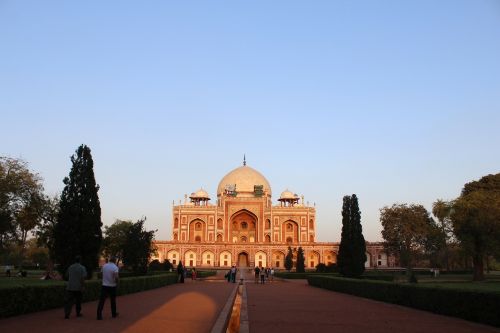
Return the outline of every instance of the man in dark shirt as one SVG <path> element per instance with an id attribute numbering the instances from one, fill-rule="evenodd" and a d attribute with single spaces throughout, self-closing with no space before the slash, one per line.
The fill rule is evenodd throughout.
<path id="1" fill-rule="evenodd" d="M 68 282 L 66 290 L 66 297 L 64 310 L 65 314 L 65 319 L 69 319 L 71 312 L 73 304 L 74 302 L 76 305 L 76 316 L 81 318 L 81 306 L 82 296 L 84 281 L 87 275 L 87 272 L 84 266 L 80 264 L 81 259 L 80 255 L 75 258 L 75 263 L 70 266 L 67 270 L 66 275 L 68 278 Z"/>

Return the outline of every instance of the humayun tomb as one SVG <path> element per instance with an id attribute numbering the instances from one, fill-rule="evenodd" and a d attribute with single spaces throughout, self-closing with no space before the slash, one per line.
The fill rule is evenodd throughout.
<path id="1" fill-rule="evenodd" d="M 167 259 L 175 265 L 181 260 L 188 267 L 216 267 L 225 268 L 235 264 L 241 267 L 254 267 L 255 265 L 283 269 L 289 245 L 296 252 L 299 246 L 304 250 L 306 269 L 314 269 L 320 262 L 327 265 L 336 263 L 339 242 L 316 242 L 316 208 L 304 203 L 304 199 L 288 190 L 283 191 L 278 199 L 278 204 L 273 204 L 271 186 L 265 177 L 258 171 L 246 165 L 245 160 L 242 166 L 235 169 L 224 176 L 218 185 L 216 204 L 210 204 L 210 196 L 205 190 L 201 189 L 193 193 L 177 205 L 173 204 L 172 215 L 172 241 L 154 241 L 158 251 L 154 258 L 163 261 Z M 382 243 L 374 243 L 366 242 L 367 256 L 366 267 L 391 267 L 395 265 L 394 258 L 386 255 Z"/>

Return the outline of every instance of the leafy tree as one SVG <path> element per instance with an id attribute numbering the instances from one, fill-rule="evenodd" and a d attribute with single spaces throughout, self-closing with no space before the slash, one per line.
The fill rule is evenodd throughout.
<path id="1" fill-rule="evenodd" d="M 35 230 L 36 237 L 38 245 L 42 247 L 46 247 L 48 250 L 49 257 L 52 261 L 55 260 L 54 239 L 54 234 L 55 226 L 57 222 L 57 218 L 59 211 L 59 197 L 55 196 L 53 197 L 45 197 L 43 204 L 43 208 L 41 212 L 41 220 L 36 229 Z"/>
<path id="2" fill-rule="evenodd" d="M 131 221 L 116 220 L 111 226 L 105 226 L 103 244 L 103 255 L 107 257 L 114 256 L 117 258 L 117 265 L 123 258 L 123 251 L 126 245 L 128 235 L 129 231 L 133 224 Z"/>
<path id="3" fill-rule="evenodd" d="M 296 270 L 298 272 L 305 272 L 305 263 L 304 252 L 302 248 L 303 247 L 299 247 L 297 251 Z"/>
<path id="4" fill-rule="evenodd" d="M 293 267 L 293 253 L 291 248 L 289 245 L 288 250 L 288 252 L 285 258 L 285 261 L 284 266 L 285 264 L 285 269 L 290 272 Z"/>
<path id="5" fill-rule="evenodd" d="M 342 275 L 350 277 L 358 277 L 363 274 L 365 268 L 366 256 L 366 244 L 362 233 L 361 218 L 357 196 L 354 194 L 351 196 L 344 196 L 343 200 L 342 217 L 342 227 L 341 242 L 339 247 L 338 264 L 339 270 Z"/>
<path id="6" fill-rule="evenodd" d="M 453 202 L 449 202 L 439 199 L 433 203 L 432 214 L 438 219 L 437 228 L 439 230 L 435 230 L 433 235 L 436 239 L 435 244 L 437 243 L 436 254 L 443 257 L 444 265 L 439 264 L 440 259 L 436 257 L 437 266 L 444 266 L 448 270 L 450 270 L 450 255 L 451 249 L 456 242 L 453 231 L 453 227 L 450 215 L 451 215 Z"/>
<path id="7" fill-rule="evenodd" d="M 159 271 L 163 270 L 164 266 L 157 258 L 149 263 L 149 270 L 154 271 Z"/>
<path id="8" fill-rule="evenodd" d="M 44 198 L 42 180 L 40 176 L 30 171 L 27 162 L 20 159 L 16 159 L 4 157 L 0 157 L 0 252 L 6 251 L 8 247 L 13 248 L 17 248 L 19 252 L 19 260 L 23 260 L 29 233 L 36 227 L 40 220 L 40 213 L 43 207 Z"/>
<path id="9" fill-rule="evenodd" d="M 500 174 L 484 176 L 478 181 L 469 183 L 465 185 L 460 197 L 454 201 L 451 217 L 455 233 L 461 245 L 472 258 L 474 270 L 474 274 L 473 279 L 476 281 L 484 279 L 484 261 L 488 255 L 500 253 Z"/>
<path id="10" fill-rule="evenodd" d="M 131 225 L 128 231 L 126 241 L 123 250 L 123 263 L 133 271 L 138 274 L 143 274 L 147 273 L 148 264 L 151 257 L 155 252 L 156 250 L 153 243 L 155 231 L 145 231 L 144 226 L 145 218 L 141 219 Z"/>
<path id="11" fill-rule="evenodd" d="M 61 196 L 57 221 L 54 230 L 54 249 L 59 271 L 63 273 L 73 262 L 75 256 L 81 255 L 83 264 L 86 268 L 90 279 L 94 269 L 98 266 L 98 262 L 102 239 L 101 209 L 98 194 L 99 187 L 96 183 L 93 168 L 93 161 L 90 148 L 82 144 L 71 158 L 72 166 L 69 176 L 64 179 L 65 186 Z"/>
<path id="12" fill-rule="evenodd" d="M 412 270 L 416 256 L 424 250 L 429 233 L 431 220 L 429 213 L 422 205 L 395 204 L 390 207 L 385 207 L 381 209 L 380 220 L 383 228 L 382 232 L 382 236 L 384 240 L 384 246 L 387 252 L 395 254 L 399 256 L 402 264 L 407 267 L 407 275 L 409 282 L 413 275 Z"/>
<path id="13" fill-rule="evenodd" d="M 171 263 L 169 259 L 166 259 L 164 262 L 164 267 L 166 271 L 169 271 L 174 269 L 174 267 L 172 263 Z"/>

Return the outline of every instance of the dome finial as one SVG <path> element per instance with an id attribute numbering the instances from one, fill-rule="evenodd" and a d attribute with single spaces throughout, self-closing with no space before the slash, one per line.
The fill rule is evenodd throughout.
<path id="1" fill-rule="evenodd" d="M 243 167 L 244 166 L 246 166 L 246 157 L 244 153 Z"/>

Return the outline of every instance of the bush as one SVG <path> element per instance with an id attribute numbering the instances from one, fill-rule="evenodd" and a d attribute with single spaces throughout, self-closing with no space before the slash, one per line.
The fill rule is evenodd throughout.
<path id="1" fill-rule="evenodd" d="M 403 284 L 381 281 L 376 281 L 364 279 L 353 279 L 315 275 L 308 275 L 308 283 L 313 286 L 354 295 L 358 296 L 415 308 L 441 314 L 452 316 L 496 326 L 500 326 L 500 309 L 497 305 L 500 304 L 500 293 L 471 291 L 459 289 L 443 288 L 412 284 Z"/>
<path id="2" fill-rule="evenodd" d="M 307 279 L 308 276 L 313 275 L 320 275 L 318 274 L 329 276 L 339 276 L 339 274 L 337 273 L 328 273 L 308 272 L 303 273 L 291 272 L 275 272 L 275 277 L 287 279 Z"/>
<path id="3" fill-rule="evenodd" d="M 338 272 L 336 264 L 331 264 L 327 265 L 323 263 L 321 263 L 316 266 L 316 272 L 321 273 L 331 273 Z"/>
<path id="4" fill-rule="evenodd" d="M 55 285 L 46 285 L 42 286 L 38 285 L 20 287 L 4 288 L 0 289 L 0 318 L 8 317 L 33 312 L 54 308 L 63 307 L 64 303 L 66 283 L 62 283 Z M 177 283 L 177 274 L 165 274 L 160 275 L 142 276 L 125 278 L 121 278 L 119 286 L 117 290 L 117 295 L 123 295 L 161 287 L 172 284 Z M 101 282 L 96 280 L 86 281 L 83 296 L 83 302 L 98 300 L 101 287 Z"/>

